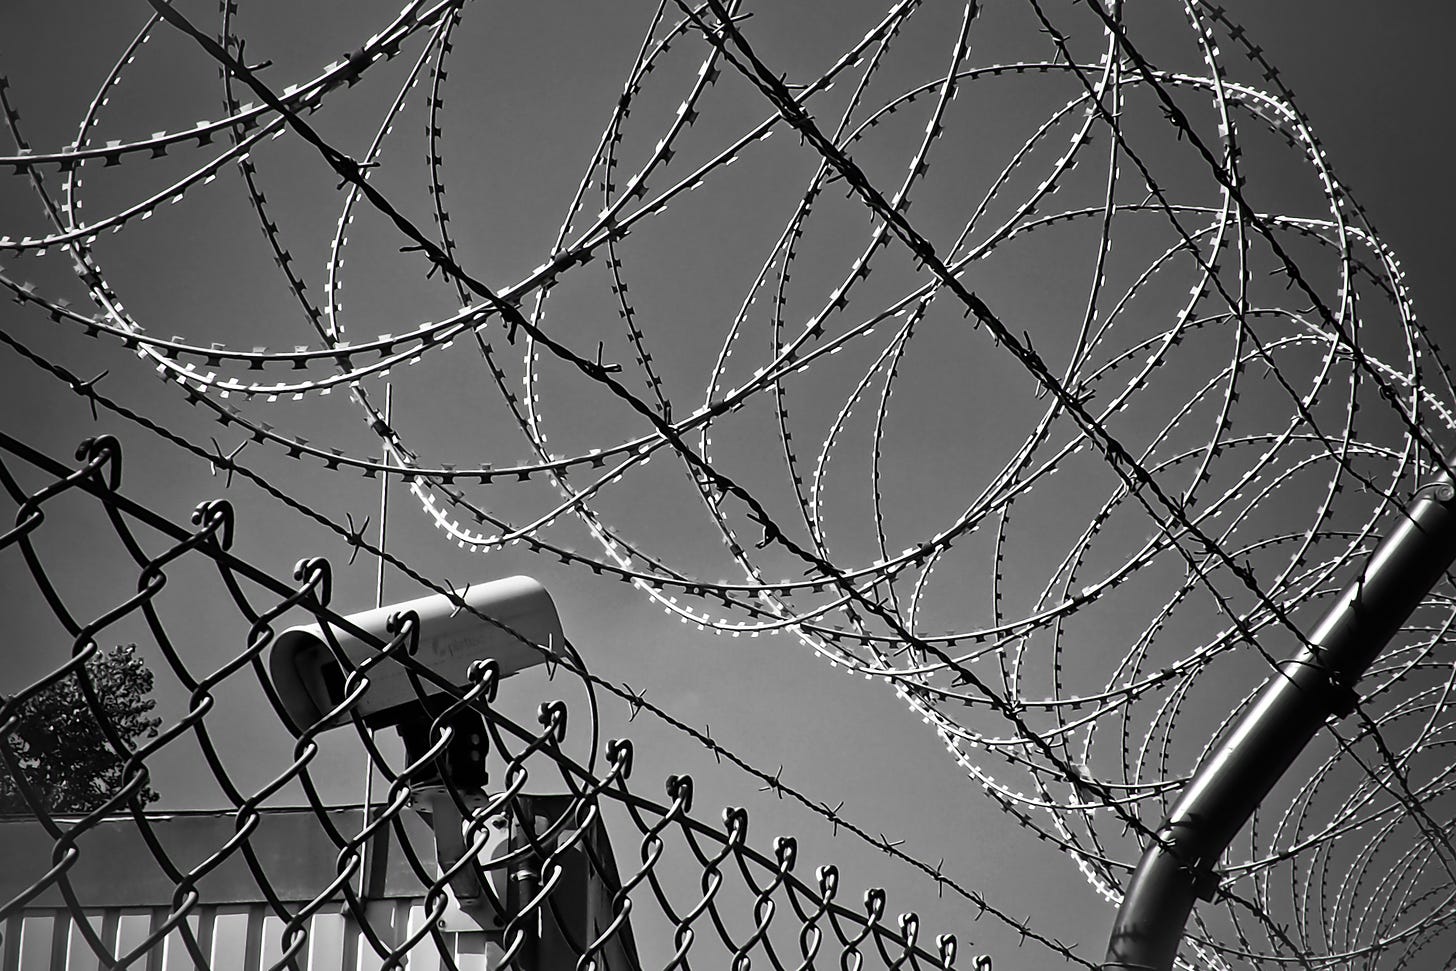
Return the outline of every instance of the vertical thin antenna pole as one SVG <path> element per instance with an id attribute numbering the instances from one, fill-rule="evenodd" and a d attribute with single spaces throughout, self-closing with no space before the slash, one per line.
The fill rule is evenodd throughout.
<path id="1" fill-rule="evenodd" d="M 386 471 L 380 473 L 379 524 L 379 547 L 381 551 L 386 550 L 389 477 Z M 366 752 L 364 793 L 362 815 L 364 829 L 371 823 L 372 795 L 374 768 L 370 754 Z M 359 896 L 362 902 L 366 895 L 368 880 L 369 838 L 361 846 L 360 863 Z M 381 555 L 377 560 L 375 607 L 383 607 L 385 572 L 385 560 Z M 385 384 L 384 424 L 388 430 L 392 420 L 392 384 Z M 382 446 L 382 465 L 390 466 L 390 453 L 387 437 Z M 371 744 L 374 739 L 374 730 L 368 729 Z"/>
<path id="2" fill-rule="evenodd" d="M 388 491 L 388 474 L 381 474 L 379 514 L 379 539 L 380 549 L 384 551 L 387 533 Z M 376 589 L 376 608 L 383 606 L 385 571 L 385 561 L 381 556 L 377 562 Z M 386 384 L 385 395 L 384 421 L 386 426 L 390 426 L 392 419 L 392 384 Z M 386 466 L 390 466 L 390 453 L 387 439 L 382 448 L 382 463 Z"/>

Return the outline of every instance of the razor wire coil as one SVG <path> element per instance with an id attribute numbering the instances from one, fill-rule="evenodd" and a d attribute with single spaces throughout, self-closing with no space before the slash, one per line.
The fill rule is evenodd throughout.
<path id="1" fill-rule="evenodd" d="M 981 4 L 942 15 L 943 62 L 886 91 L 909 33 L 938 13 L 916 2 L 895 3 L 817 73 L 793 82 L 763 58 L 743 4 L 658 5 L 552 244 L 535 269 L 497 288 L 472 271 L 446 203 L 448 64 L 469 5 L 411 3 L 347 56 L 282 89 L 245 55 L 239 5 L 227 0 L 216 38 L 164 0 L 101 87 L 95 103 L 122 96 L 121 69 L 163 28 L 190 41 L 223 71 L 225 117 L 180 130 L 93 145 L 94 105 L 64 151 L 31 152 L 6 90 L 0 96 L 19 150 L 0 159 L 39 191 L 51 225 L 0 239 L 0 251 L 71 256 L 94 314 L 3 274 L 14 298 L 91 335 L 116 338 L 235 434 L 326 470 L 401 477 L 452 543 L 481 552 L 515 543 L 630 584 L 677 621 L 736 637 L 785 631 L 842 671 L 887 682 L 1003 811 L 1067 852 L 1095 889 L 1112 900 L 1185 776 L 1367 552 L 1403 496 L 1443 468 L 1455 394 L 1435 340 L 1417 319 L 1399 263 L 1342 184 L 1270 60 L 1217 5 L 1178 3 L 1195 63 L 1162 69 L 1144 53 L 1136 13 L 1120 5 L 1027 3 L 1028 23 L 1052 48 L 1045 60 L 975 63 Z M 1356 724 L 1328 729 L 1326 756 L 1287 808 L 1264 810 L 1221 866 L 1223 902 L 1187 952 L 1212 968 L 1242 958 L 1316 966 L 1411 953 L 1442 934 L 1452 907 L 1443 745 L 1449 729 L 1440 649 L 1449 631 L 1452 598 L 1437 590 L 1363 692 Z M 151 334 L 129 313 L 95 249 L 103 233 L 128 231 L 169 202 L 185 201 L 234 164 L 311 346 L 256 350 Z M 633 307 L 660 282 L 635 271 L 627 247 L 774 140 L 798 139 L 808 180 L 723 328 L 700 397 L 683 393 L 654 352 L 650 315 Z M 914 447 L 913 421 L 935 412 L 914 377 L 947 380 L 935 357 L 1009 357 L 1032 387 L 986 473 L 949 463 L 965 496 L 933 522 L 906 521 L 905 508 L 926 497 L 896 469 L 942 458 Z M 418 453 L 373 403 L 369 383 L 459 343 L 472 342 L 527 458 L 453 464 Z M 1059 97 L 987 179 L 959 232 L 907 214 L 938 170 L 959 160 L 954 123 L 976 92 L 1001 84 L 1052 84 Z M 361 335 L 339 293 L 346 245 L 366 204 L 402 245 L 404 264 L 443 278 L 459 309 L 396 334 Z M 325 263 L 325 300 L 314 302 L 261 188 L 267 140 L 287 135 L 318 154 L 346 193 Z M 1020 246 L 1051 260 L 1086 228 L 1091 258 L 1071 333 L 1023 329 L 977 291 Z M 656 457 L 677 459 L 732 579 L 706 580 L 694 555 L 674 562 L 672 538 L 614 521 L 609 509 Z M 415 58 L 357 158 L 325 139 L 308 119 L 408 47 Z M 258 418 L 273 401 L 318 398 L 346 391 L 392 458 L 301 438 Z M 213 151 L 181 178 L 98 217 L 79 220 L 84 166 L 132 166 L 202 145 Z M 375 183 L 393 127 L 425 90 L 428 221 L 417 220 Z M 553 311 L 565 291 L 604 268 L 602 300 L 623 323 L 614 359 Z M 1256 145 L 1280 142 L 1325 211 L 1283 213 L 1258 193 Z M 844 190 L 871 226 L 846 256 L 812 231 Z M 627 409 L 607 436 L 574 441 L 569 417 L 584 399 Z M 739 131 L 712 123 L 730 78 L 765 117 Z M 735 448 L 772 441 L 787 492 L 761 486 Z M 895 175 L 868 172 L 887 130 L 915 111 L 923 126 L 897 150 Z M 671 82 L 682 96 L 654 145 L 634 127 Z M 508 483 L 534 489 L 534 509 L 519 519 L 493 509 L 492 490 Z M 968 574 L 988 592 L 973 611 L 955 602 Z M 572 523 L 600 549 L 584 554 L 555 536 Z M 1335 845 L 1358 833 L 1370 841 L 1337 860 Z M 1222 684 L 1240 685 L 1231 712 Z M 65 202 L 46 184 L 60 174 Z"/>

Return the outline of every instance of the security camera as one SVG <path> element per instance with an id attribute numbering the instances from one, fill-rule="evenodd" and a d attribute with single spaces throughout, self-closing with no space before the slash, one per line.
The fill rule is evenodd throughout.
<path id="1" fill-rule="evenodd" d="M 564 641 L 560 620 L 551 596 L 540 583 L 530 577 L 516 576 L 457 589 L 453 597 L 441 594 L 385 606 L 347 616 L 348 626 L 370 636 L 372 643 L 355 636 L 343 626 L 313 624 L 291 628 L 280 635 L 272 650 L 269 663 L 272 680 L 286 712 L 300 731 L 321 722 L 346 696 L 347 673 L 334 649 L 354 667 L 379 657 L 379 644 L 390 641 L 389 617 L 411 611 L 419 618 L 418 640 L 411 658 L 457 687 L 467 687 L 471 662 L 494 659 L 503 678 L 545 661 L 548 653 L 559 653 Z M 370 728 L 415 723 L 433 708 L 415 686 L 432 689 L 430 682 L 412 677 L 406 665 L 387 660 L 368 667 L 368 687 L 352 706 Z M 348 722 L 348 713 L 338 714 L 321 727 L 331 728 Z"/>
<path id="2" fill-rule="evenodd" d="M 487 731 L 484 716 L 471 706 L 462 706 L 404 664 L 380 656 L 380 648 L 402 632 L 389 619 L 413 612 L 419 623 L 403 645 L 412 660 L 459 689 L 469 686 L 471 664 L 493 660 L 501 679 L 538 664 L 562 650 L 561 620 L 546 588 L 529 577 L 519 576 L 463 587 L 450 596 L 439 594 L 349 615 L 343 624 L 295 626 L 280 634 L 267 663 L 280 701 L 297 731 L 348 724 L 348 711 L 356 712 L 371 729 L 392 726 L 399 730 L 410 772 L 411 805 L 430 823 L 435 835 L 435 856 L 442 874 L 451 874 L 447 885 L 448 905 L 440 925 L 456 931 L 500 927 L 509 895 L 504 867 L 493 862 L 509 850 L 507 833 L 494 827 L 480 828 L 478 816 L 485 803 Z M 347 671 L 362 668 L 368 685 L 343 712 L 329 717 L 360 685 Z M 467 853 L 475 859 L 470 867 L 456 865 Z"/>

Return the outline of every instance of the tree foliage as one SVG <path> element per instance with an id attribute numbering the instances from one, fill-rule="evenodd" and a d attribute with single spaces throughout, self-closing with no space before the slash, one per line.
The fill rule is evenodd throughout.
<path id="1" fill-rule="evenodd" d="M 11 757 L 0 760 L 0 812 L 25 813 L 32 811 L 12 774 L 12 765 L 17 766 L 29 786 L 51 812 L 87 812 L 104 803 L 123 783 L 124 758 L 114 749 L 81 688 L 78 677 L 74 673 L 21 701 L 14 724 L 7 727 L 3 741 Z M 157 703 L 149 697 L 154 677 L 132 644 L 95 654 L 84 667 L 110 728 L 130 746 L 144 738 L 156 737 L 162 718 L 149 715 Z M 142 804 L 153 802 L 159 795 L 146 783 L 136 793 Z"/>

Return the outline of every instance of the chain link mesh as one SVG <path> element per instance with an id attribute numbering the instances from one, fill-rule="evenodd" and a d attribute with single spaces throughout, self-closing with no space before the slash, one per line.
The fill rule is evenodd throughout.
<path id="1" fill-rule="evenodd" d="M 767 853 L 749 843 L 747 812 L 730 807 L 716 826 L 692 813 L 693 783 L 688 775 L 668 778 L 665 803 L 642 795 L 630 783 L 634 748 L 626 739 L 605 744 L 603 771 L 593 772 L 563 751 L 569 711 L 561 701 L 542 703 L 536 725 L 519 725 L 494 706 L 500 673 L 494 661 L 473 664 L 464 691 L 411 657 L 420 633 L 416 615 L 400 614 L 388 639 L 377 638 L 330 609 L 331 565 L 320 557 L 301 560 L 290 582 L 270 575 L 230 552 L 236 524 L 231 504 L 214 499 L 197 506 L 188 529 L 120 493 L 122 455 L 116 439 L 100 437 L 83 442 L 71 469 L 0 432 L 0 479 L 14 523 L 0 538 L 7 575 L 26 575 L 72 641 L 68 659 L 0 704 L 0 756 L 53 845 L 53 867 L 26 876 L 29 885 L 0 908 L 0 924 L 47 890 L 59 890 L 91 948 L 108 967 L 134 965 L 177 932 L 199 968 L 212 966 L 185 919 L 204 903 L 196 884 L 230 859 L 242 859 L 274 914 L 286 922 L 279 968 L 305 966 L 310 916 L 341 902 L 388 967 L 401 967 L 416 948 L 434 948 L 449 968 L 455 963 L 437 919 L 449 904 L 448 882 L 464 870 L 477 868 L 482 881 L 530 860 L 540 882 L 500 927 L 500 967 L 520 967 L 544 926 L 556 927 L 578 968 L 687 967 L 695 959 L 721 966 L 951 968 L 957 952 L 953 935 L 923 942 L 915 914 L 887 917 L 885 892 L 872 889 L 858 906 L 840 898 L 838 869 L 823 866 L 810 878 L 796 872 L 797 842 L 781 836 Z M 303 612 L 333 637 L 346 632 L 378 650 L 358 665 L 340 650 L 334 656 L 347 672 L 342 702 L 324 720 L 300 727 L 294 760 L 251 791 L 236 783 L 210 739 L 207 715 L 219 695 L 256 683 L 285 725 L 289 717 L 263 667 L 281 618 Z M 366 745 L 370 736 L 355 709 L 369 689 L 368 672 L 389 663 L 405 666 L 421 700 L 446 694 L 449 706 L 437 708 L 427 749 L 409 764 L 393 764 L 371 743 L 375 765 L 390 780 L 387 793 L 358 830 L 340 829 L 310 778 L 319 735 L 334 716 L 350 717 Z M 124 769 L 122 782 L 101 805 L 79 818 L 50 809 L 9 742 L 25 701 L 66 678 L 74 681 Z M 170 916 L 126 953 L 111 953 L 67 876 L 80 857 L 86 833 L 114 814 L 128 814 L 175 888 Z M 137 795 L 148 779 L 148 763 L 167 758 L 190 735 L 234 809 L 235 834 L 190 868 L 169 857 Z M 190 692 L 188 708 L 141 745 L 117 733 L 85 666 L 112 633 L 138 620 L 151 632 L 151 645 Z M 309 901 L 290 905 L 270 883 L 269 868 L 249 843 L 270 795 L 299 782 L 323 831 L 337 851 L 337 875 Z M 192 670 L 164 616 L 162 594 L 172 576 L 204 571 L 226 591 L 245 648 L 212 673 Z M 136 567 L 136 591 L 104 591 L 110 604 L 98 610 L 47 565 L 48 549 L 80 500 L 95 508 Z M 384 828 L 393 828 L 422 887 L 428 919 L 400 941 L 374 927 L 356 885 L 366 846 Z M 439 770 L 456 730 L 453 717 L 464 709 L 480 715 L 503 786 L 481 800 Z M 434 863 L 435 850 L 405 826 L 405 818 L 427 787 L 445 793 L 464 819 L 467 853 L 443 873 Z M 571 879 L 602 887 L 609 909 L 579 927 L 561 904 Z M 632 927 L 648 919 L 667 927 L 669 953 L 656 965 L 640 964 Z M 478 858 L 492 830 L 504 823 L 517 835 L 515 847 L 484 862 Z M 608 817 L 618 862 L 592 836 Z M 530 795 L 527 789 L 561 793 L 553 799 Z M 21 485 L 37 473 L 46 481 L 38 487 Z M 86 542 L 100 546 L 102 534 L 92 530 Z"/>

